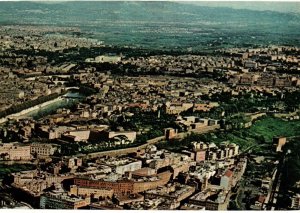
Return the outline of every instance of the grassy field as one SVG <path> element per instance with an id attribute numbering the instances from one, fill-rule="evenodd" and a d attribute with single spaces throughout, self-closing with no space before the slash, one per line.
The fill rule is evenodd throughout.
<path id="1" fill-rule="evenodd" d="M 300 120 L 290 121 L 286 121 L 278 118 L 270 117 L 266 117 L 256 121 L 251 127 L 247 129 L 237 130 L 230 132 L 221 134 L 219 137 L 228 139 L 229 141 L 240 145 L 243 150 L 251 146 L 266 144 L 272 144 L 273 137 L 280 136 L 288 137 L 295 136 L 300 136 Z M 225 134 L 225 138 L 224 135 L 222 135 Z"/>
<path id="2" fill-rule="evenodd" d="M 254 125 L 249 129 L 249 133 L 252 134 L 262 135 L 265 139 L 267 141 L 271 141 L 273 137 L 278 136 L 286 136 L 284 137 L 296 136 L 300 135 L 300 120 L 288 121 L 283 120 L 278 118 L 268 117 L 264 118 L 264 119 L 256 121 Z"/>
<path id="3" fill-rule="evenodd" d="M 218 145 L 221 141 L 227 141 L 238 144 L 241 148 L 243 150 L 247 149 L 251 147 L 258 151 L 262 151 L 268 149 L 272 146 L 272 141 L 273 137 L 279 136 L 283 136 L 287 137 L 300 135 L 300 120 L 292 121 L 287 121 L 277 118 L 269 117 L 265 117 L 260 120 L 256 121 L 250 128 L 223 132 L 221 131 L 199 135 L 194 134 L 180 141 L 169 142 L 160 144 L 159 147 L 174 150 L 178 149 L 179 151 L 181 146 L 188 146 L 192 141 L 196 141 L 213 142 Z M 263 149 L 260 145 L 264 145 Z"/>

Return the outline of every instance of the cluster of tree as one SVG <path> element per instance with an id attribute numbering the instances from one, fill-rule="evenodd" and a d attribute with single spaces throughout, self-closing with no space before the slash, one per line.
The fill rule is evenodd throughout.
<path id="1" fill-rule="evenodd" d="M 225 116 L 229 116 L 233 115 L 237 113 L 244 112 L 251 113 L 259 111 L 263 108 L 270 111 L 274 110 L 278 111 L 287 112 L 292 112 L 299 108 L 300 104 L 300 91 L 297 91 L 291 92 L 286 92 L 283 96 L 282 94 L 278 94 L 274 96 L 272 95 L 266 94 L 262 97 L 255 93 L 251 93 L 241 94 L 237 96 L 233 97 L 230 92 L 225 92 L 218 94 L 217 93 L 210 96 L 202 96 L 202 100 L 215 101 L 221 103 L 219 108 L 213 109 L 209 113 L 213 114 L 220 110 L 225 111 Z"/>
<path id="2" fill-rule="evenodd" d="M 9 166 L 2 164 L 0 164 L 0 178 L 2 179 L 8 175 L 10 175 L 12 173 L 23 171 L 35 169 L 36 167 L 36 165 L 30 164 L 14 164 Z"/>
<path id="3" fill-rule="evenodd" d="M 66 143 L 61 143 L 60 142 L 55 140 L 55 141 L 52 142 L 58 144 L 60 143 L 61 146 L 61 151 L 60 153 L 56 153 L 56 156 L 68 156 L 72 155 L 79 154 L 80 149 L 86 145 L 86 143 L 80 143 L 82 142 L 76 143 L 72 143 L 64 142 Z"/>
<path id="4" fill-rule="evenodd" d="M 86 96 L 89 96 L 96 93 L 97 92 L 94 88 L 90 87 L 87 85 L 80 85 L 79 88 L 79 93 L 80 93 Z"/>
<path id="5" fill-rule="evenodd" d="M 55 153 L 56 156 L 67 156 L 79 154 L 86 154 L 95 152 L 99 152 L 126 148 L 135 147 L 144 143 L 139 140 L 134 141 L 133 143 L 129 142 L 126 136 L 119 136 L 108 140 L 103 140 L 95 142 L 95 141 L 89 143 L 88 145 L 84 142 L 74 143 L 70 143 L 68 142 L 62 143 L 55 141 L 52 142 L 55 143 L 62 145 L 61 146 L 61 150 L 59 153 Z"/>
<path id="6" fill-rule="evenodd" d="M 72 78 L 70 78 L 68 82 L 65 83 L 65 86 L 68 87 L 79 87 L 79 91 L 78 92 L 83 95 L 85 96 L 89 96 L 93 94 L 97 93 L 96 89 L 95 89 L 87 84 L 81 84 L 80 81 Z"/>
<path id="7" fill-rule="evenodd" d="M 186 54 L 201 55 L 205 55 L 212 54 L 212 52 L 210 51 L 203 52 L 194 50 L 195 51 L 187 51 L 183 49 L 181 50 L 179 49 L 175 50 L 159 49 L 137 48 L 126 47 L 116 46 L 103 46 L 101 47 L 97 47 L 85 48 L 87 47 L 79 48 L 70 48 L 64 51 L 65 53 L 69 53 L 73 52 L 77 50 L 80 56 L 84 56 L 86 58 L 90 57 L 94 57 L 98 55 L 115 53 L 118 55 L 124 55 L 127 57 L 142 57 L 158 55 L 166 55 L 177 56 Z"/>
<path id="8" fill-rule="evenodd" d="M 103 46 L 99 47 L 89 47 L 91 48 L 84 47 L 78 48 L 80 47 L 74 47 L 66 49 L 61 52 L 57 51 L 38 50 L 32 49 L 27 49 L 17 50 L 11 51 L 18 55 L 22 55 L 34 57 L 35 56 L 40 56 L 47 57 L 48 61 L 52 64 L 57 64 L 67 62 L 83 62 L 87 58 L 93 58 L 99 55 L 104 55 L 113 53 L 119 55 L 124 55 L 127 57 L 143 57 L 157 55 L 168 55 L 177 56 L 186 54 L 201 55 L 207 55 L 213 53 L 210 51 L 203 52 L 197 51 L 176 50 L 151 49 L 143 48 L 120 47 L 116 46 Z M 28 66 L 31 66 L 31 62 L 29 62 Z"/>
<path id="9" fill-rule="evenodd" d="M 141 128 L 148 127 L 153 131 L 163 131 L 164 128 L 172 127 L 173 128 L 179 128 L 179 126 L 175 123 L 176 117 L 173 115 L 166 114 L 162 109 L 160 113 L 159 112 L 145 111 L 144 111 L 139 108 L 135 107 L 133 108 L 127 109 L 135 115 L 131 117 L 120 117 L 115 125 L 122 126 L 123 126 L 129 130 L 139 131 L 140 129 Z"/>
<path id="10" fill-rule="evenodd" d="M 229 125 L 230 125 L 231 130 L 232 129 L 243 129 L 245 126 L 245 124 L 251 121 L 251 118 L 242 113 L 240 113 L 233 116 L 229 117 L 228 117 L 227 121 L 226 119 L 225 127 Z"/>
<path id="11" fill-rule="evenodd" d="M 289 111 L 294 111 L 294 110 L 299 108 L 300 106 L 300 91 L 298 90 L 288 93 L 285 94 L 282 100 L 286 105 L 287 106 L 286 110 Z"/>
<path id="12" fill-rule="evenodd" d="M 142 144 L 141 142 L 137 141 L 136 141 L 133 143 L 115 143 L 118 141 L 114 140 L 108 140 L 110 141 L 105 141 L 99 142 L 101 143 L 96 146 L 94 145 L 93 147 L 89 148 L 85 147 L 81 147 L 78 151 L 78 153 L 89 154 L 87 153 L 100 152 L 113 150 L 122 149 L 133 147 L 135 147 Z"/>
<path id="13" fill-rule="evenodd" d="M 223 75 L 223 73 L 218 71 L 212 72 L 208 72 L 204 70 L 202 72 L 198 73 L 186 73 L 184 68 L 182 72 L 172 72 L 168 71 L 166 67 L 160 67 L 159 69 L 153 68 L 150 69 L 146 68 L 142 68 L 132 64 L 124 64 L 120 63 L 116 64 L 106 62 L 102 63 L 93 63 L 92 65 L 89 63 L 81 62 L 79 65 L 80 68 L 83 68 L 91 66 L 95 67 L 98 72 L 102 72 L 109 71 L 113 74 L 122 76 L 125 75 L 129 76 L 150 75 L 168 75 L 178 77 L 186 77 L 199 78 L 199 77 L 203 78 L 222 79 Z"/>
<path id="14" fill-rule="evenodd" d="M 182 139 L 172 139 L 169 141 L 158 143 L 157 146 L 160 149 L 167 149 L 173 151 L 179 151 L 183 149 L 185 147 L 189 147 L 191 146 L 191 142 L 195 141 L 200 142 L 198 141 L 208 142 L 212 142 L 213 138 L 213 135 L 209 133 L 203 134 L 192 133 Z"/>

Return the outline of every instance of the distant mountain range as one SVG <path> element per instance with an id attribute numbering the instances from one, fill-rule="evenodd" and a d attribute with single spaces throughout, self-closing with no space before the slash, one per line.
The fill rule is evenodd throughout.
<path id="1" fill-rule="evenodd" d="M 220 7 L 227 7 L 237 9 L 243 9 L 259 11 L 275 11 L 283 13 L 300 13 L 300 2 L 294 1 L 295 2 L 287 1 L 280 1 L 282 2 L 276 1 L 277 2 L 271 1 L 194 1 L 188 2 L 190 1 L 181 2 L 181 3 L 190 4 L 194 4 L 199 6 Z"/>
<path id="2" fill-rule="evenodd" d="M 81 28 L 83 32 L 93 32 L 93 37 L 103 41 L 108 44 L 140 46 L 150 48 L 187 48 L 191 47 L 195 49 L 211 49 L 223 47 L 264 45 L 273 44 L 280 44 L 295 45 L 299 46 L 300 42 L 300 15 L 296 13 L 286 13 L 270 11 L 257 11 L 242 9 L 234 9 L 226 7 L 211 7 L 192 4 L 171 2 L 57 2 L 49 4 L 36 2 L 0 2 L 0 24 L 29 24 L 46 25 L 69 26 L 76 26 Z"/>

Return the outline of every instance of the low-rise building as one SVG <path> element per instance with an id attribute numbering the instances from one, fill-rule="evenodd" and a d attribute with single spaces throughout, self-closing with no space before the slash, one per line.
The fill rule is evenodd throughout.
<path id="1" fill-rule="evenodd" d="M 117 158 L 111 157 L 112 158 L 104 159 L 106 158 L 99 159 L 98 158 L 97 163 L 111 167 L 115 173 L 122 175 L 126 173 L 127 172 L 132 172 L 138 170 L 142 168 L 142 161 L 131 158 L 125 157 L 121 157 Z"/>
<path id="2" fill-rule="evenodd" d="M 114 192 L 113 189 L 101 189 L 86 187 L 80 187 L 76 185 L 71 185 L 69 195 L 82 196 L 90 196 L 90 197 L 102 199 L 103 198 L 112 198 Z"/>
<path id="3" fill-rule="evenodd" d="M 298 210 L 300 209 L 300 194 L 297 194 L 291 198 L 292 202 L 291 201 L 291 206 L 289 206 L 293 209 Z"/>
<path id="4" fill-rule="evenodd" d="M 174 202 L 179 202 L 185 199 L 191 195 L 195 192 L 195 187 L 190 186 L 186 185 L 178 184 L 174 183 L 176 184 L 167 184 L 167 186 L 160 186 L 156 189 L 149 190 L 145 192 L 145 199 L 151 199 L 160 197 L 165 198 L 172 200 L 176 201 Z"/>
<path id="5" fill-rule="evenodd" d="M 76 209 L 87 206 L 90 204 L 90 197 L 83 198 L 77 197 L 73 197 L 69 196 L 63 191 L 59 190 L 55 191 L 44 193 L 46 194 L 41 195 L 40 202 L 40 208 L 43 209 Z"/>
<path id="6" fill-rule="evenodd" d="M 54 155 L 55 151 L 58 150 L 59 146 L 58 145 L 43 143 L 32 143 L 30 146 L 30 151 L 32 155 L 36 154 L 38 156 L 49 156 Z"/>
<path id="7" fill-rule="evenodd" d="M 32 156 L 30 151 L 30 147 L 31 146 L 18 143 L 2 143 L 4 144 L 0 144 L 0 158 L 2 158 L 4 160 L 28 160 L 32 159 Z"/>
<path id="8" fill-rule="evenodd" d="M 210 187 L 210 188 L 207 189 L 198 193 L 190 198 L 189 201 L 190 204 L 193 204 L 198 206 L 205 207 L 205 210 L 227 210 L 227 205 L 228 207 L 230 194 L 228 191 L 224 191 L 223 189 L 219 189 Z"/>

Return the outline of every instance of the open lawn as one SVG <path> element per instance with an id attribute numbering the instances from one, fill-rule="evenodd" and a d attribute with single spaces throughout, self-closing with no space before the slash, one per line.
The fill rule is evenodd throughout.
<path id="1" fill-rule="evenodd" d="M 286 121 L 278 118 L 268 117 L 264 118 L 264 119 L 256 121 L 254 125 L 249 129 L 249 134 L 260 135 L 264 137 L 266 141 L 271 141 L 273 137 L 278 136 L 290 137 L 291 136 L 299 136 L 300 134 L 300 120 Z"/>
<path id="2" fill-rule="evenodd" d="M 300 120 L 288 121 L 283 120 L 278 118 L 270 117 L 265 117 L 260 120 L 257 120 L 251 127 L 247 129 L 235 130 L 231 132 L 226 132 L 219 134 L 218 133 L 218 137 L 226 139 L 241 146 L 242 150 L 252 146 L 255 148 L 260 149 L 260 146 L 255 147 L 255 145 L 271 144 L 273 137 L 280 136 L 288 137 L 295 136 L 300 136 Z"/>
<path id="3" fill-rule="evenodd" d="M 288 137 L 295 136 L 300 136 L 300 120 L 288 121 L 283 120 L 278 118 L 270 117 L 266 117 L 259 120 L 257 120 L 251 127 L 247 129 L 235 130 L 231 132 L 227 132 L 221 133 L 216 134 L 219 138 L 226 139 L 241 146 L 241 148 L 245 149 L 251 146 L 266 144 L 271 144 L 273 137 L 280 136 Z"/>
<path id="4" fill-rule="evenodd" d="M 266 117 L 259 120 L 257 120 L 250 128 L 230 131 L 219 131 L 212 133 L 208 133 L 200 135 L 194 134 L 180 141 L 168 142 L 159 144 L 159 148 L 166 148 L 172 150 L 180 150 L 182 146 L 187 146 L 193 141 L 215 142 L 218 146 L 218 144 L 223 141 L 227 141 L 238 144 L 243 151 L 249 148 L 259 151 L 268 149 L 270 151 L 270 146 L 272 142 L 273 137 L 280 136 L 290 137 L 291 136 L 300 136 L 300 120 L 291 121 L 287 121 L 277 118 L 270 117 Z"/>

